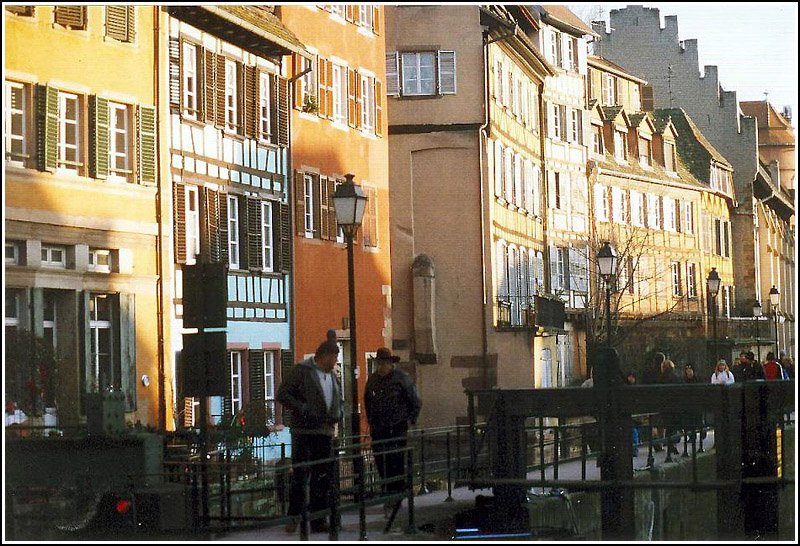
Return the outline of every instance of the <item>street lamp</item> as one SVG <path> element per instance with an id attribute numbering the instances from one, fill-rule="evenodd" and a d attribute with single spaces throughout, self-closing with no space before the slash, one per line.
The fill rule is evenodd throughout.
<path id="1" fill-rule="evenodd" d="M 333 198 L 337 224 L 342 230 L 347 244 L 349 313 L 351 376 L 351 429 L 354 463 L 354 468 L 359 496 L 363 487 L 363 460 L 360 453 L 360 417 L 358 401 L 357 366 L 356 321 L 353 239 L 363 219 L 367 198 L 362 189 L 353 182 L 354 174 L 345 174 L 345 181 L 335 191 Z M 363 536 L 361 538 L 366 539 L 364 526 L 361 526 Z M 359 503 L 362 511 L 364 503 Z"/>
<path id="2" fill-rule="evenodd" d="M 719 290 L 721 282 L 721 279 L 715 268 L 712 268 L 707 277 L 707 288 L 709 296 L 711 299 L 712 323 L 713 357 L 713 364 L 716 370 L 716 362 L 718 357 L 717 352 L 717 304 L 716 300 Z"/>
<path id="3" fill-rule="evenodd" d="M 761 363 L 760 352 L 760 319 L 762 315 L 762 309 L 760 301 L 756 300 L 753 306 L 753 316 L 756 322 L 756 334 L 757 354 L 758 362 Z"/>
<path id="4" fill-rule="evenodd" d="M 612 346 L 611 307 L 611 283 L 613 279 L 617 274 L 618 262 L 618 254 L 608 241 L 604 241 L 603 245 L 597 255 L 597 259 L 601 276 L 605 282 L 606 286 L 606 299 L 605 308 L 607 320 L 607 344 L 609 348 Z"/>
<path id="5" fill-rule="evenodd" d="M 773 314 L 775 326 L 775 359 L 778 359 L 779 352 L 778 329 L 778 308 L 780 301 L 780 292 L 774 284 L 769 293 L 770 302 L 773 310 Z"/>

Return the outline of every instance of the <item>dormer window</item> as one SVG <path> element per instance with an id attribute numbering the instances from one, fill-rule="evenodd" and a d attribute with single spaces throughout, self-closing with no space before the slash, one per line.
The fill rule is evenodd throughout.
<path id="1" fill-rule="evenodd" d="M 664 166 L 667 171 L 672 172 L 676 172 L 675 151 L 675 147 L 674 143 L 668 142 L 664 142 Z"/>
<path id="2" fill-rule="evenodd" d="M 627 144 L 624 132 L 614 128 L 614 155 L 617 160 L 622 161 L 627 161 Z"/>
<path id="3" fill-rule="evenodd" d="M 639 162 L 641 166 L 646 167 L 650 167 L 652 164 L 652 144 L 650 140 L 640 135 L 638 138 L 638 146 Z"/>
<path id="4" fill-rule="evenodd" d="M 603 144 L 602 127 L 593 125 L 591 129 L 592 129 L 592 149 L 593 153 L 599 156 L 603 156 L 603 152 L 604 148 Z"/>

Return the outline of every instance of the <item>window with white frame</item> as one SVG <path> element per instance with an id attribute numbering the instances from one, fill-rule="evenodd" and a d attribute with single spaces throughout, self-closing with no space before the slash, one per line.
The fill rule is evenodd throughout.
<path id="1" fill-rule="evenodd" d="M 182 74 L 183 108 L 184 116 L 193 119 L 197 119 L 199 111 L 198 93 L 197 54 L 197 47 L 194 43 L 183 42 L 183 57 L 181 65 Z"/>
<path id="2" fill-rule="evenodd" d="M 359 25 L 368 29 L 373 30 L 373 17 L 374 9 L 373 5 L 369 4 L 358 4 L 359 14 Z"/>
<path id="3" fill-rule="evenodd" d="M 275 395 L 276 391 L 275 386 L 276 382 L 275 371 L 275 353 L 271 351 L 265 351 L 263 365 L 264 389 L 264 396 L 267 408 L 272 411 L 268 411 L 267 417 L 270 424 L 274 424 L 276 412 L 275 403 Z"/>
<path id="4" fill-rule="evenodd" d="M 82 126 L 80 96 L 76 94 L 58 91 L 58 168 L 77 173 L 83 167 L 82 156 Z"/>
<path id="5" fill-rule="evenodd" d="M 664 159 L 665 169 L 670 172 L 676 172 L 675 151 L 675 147 L 674 143 L 668 142 L 664 142 Z"/>
<path id="6" fill-rule="evenodd" d="M 513 152 L 512 148 L 506 148 L 504 156 L 504 172 L 505 194 L 505 200 L 509 203 L 513 202 L 514 185 Z"/>
<path id="7" fill-rule="evenodd" d="M 517 207 L 522 208 L 524 207 L 523 178 L 523 160 L 521 154 L 514 154 L 514 203 Z"/>
<path id="8" fill-rule="evenodd" d="M 325 9 L 329 11 L 333 15 L 343 18 L 345 17 L 346 7 L 345 5 L 326 5 Z"/>
<path id="9" fill-rule="evenodd" d="M 114 324 L 117 319 L 114 299 L 112 295 L 91 293 L 89 301 L 90 355 L 90 371 L 87 385 L 89 392 L 100 392 L 109 387 L 119 388 L 121 379 L 117 372 L 115 358 L 115 339 Z"/>
<path id="10" fill-rule="evenodd" d="M 556 66 L 561 66 L 561 44 L 562 36 L 561 32 L 551 29 L 550 36 L 549 61 Z"/>
<path id="11" fill-rule="evenodd" d="M 722 316 L 725 318 L 731 318 L 732 302 L 732 291 L 731 286 L 721 286 L 722 290 Z"/>
<path id="12" fill-rule="evenodd" d="M 570 109 L 570 114 L 569 141 L 579 143 L 580 141 L 580 120 L 581 114 L 579 110 L 575 109 Z"/>
<path id="13" fill-rule="evenodd" d="M 676 261 L 671 261 L 672 287 L 672 293 L 673 297 L 681 297 L 683 294 L 683 290 L 681 276 L 681 263 Z"/>
<path id="14" fill-rule="evenodd" d="M 200 225 L 199 202 L 199 194 L 197 186 L 185 185 L 185 218 L 186 224 L 185 228 L 186 234 L 186 263 L 190 265 L 195 263 L 196 257 L 200 252 Z"/>
<path id="15" fill-rule="evenodd" d="M 603 142 L 602 129 L 600 126 L 592 125 L 592 152 L 596 155 L 600 156 L 604 155 L 604 149 Z"/>
<path id="16" fill-rule="evenodd" d="M 683 204 L 684 209 L 683 214 L 683 222 L 684 224 L 683 229 L 686 234 L 694 234 L 695 229 L 694 224 L 694 209 L 692 201 L 688 201 Z"/>
<path id="17" fill-rule="evenodd" d="M 603 98 L 605 106 L 612 106 L 616 105 L 616 94 L 617 80 L 613 75 L 609 74 L 603 74 L 604 79 L 603 92 Z"/>
<path id="18" fill-rule="evenodd" d="M 567 270 L 568 272 L 568 261 L 569 247 L 558 247 L 557 250 L 556 262 L 557 268 L 556 276 L 558 288 L 565 291 L 569 289 Z"/>
<path id="19" fill-rule="evenodd" d="M 318 99 L 317 94 L 318 90 L 317 83 L 317 60 L 316 56 L 310 60 L 298 55 L 299 69 L 302 72 L 311 69 L 301 77 L 297 84 L 301 86 L 300 98 L 305 112 L 306 106 L 313 99 Z M 318 101 L 316 101 L 318 106 Z"/>
<path id="20" fill-rule="evenodd" d="M 497 260 L 497 291 L 498 299 L 505 301 L 508 301 L 509 289 L 509 282 L 508 273 L 509 261 L 506 244 L 501 240 L 497 242 L 496 252 Z"/>
<path id="21" fill-rule="evenodd" d="M 375 78 L 368 75 L 360 74 L 360 78 L 361 92 L 360 96 L 361 106 L 361 126 L 363 131 L 375 134 L 375 120 L 376 110 L 375 93 Z M 373 12 L 370 5 L 370 13 Z"/>
<path id="22" fill-rule="evenodd" d="M 42 325 L 43 337 L 46 342 L 50 344 L 53 348 L 57 348 L 57 323 L 56 316 L 57 310 L 55 294 L 53 291 L 45 290 L 43 296 L 43 306 Z"/>
<path id="23" fill-rule="evenodd" d="M 433 95 L 436 93 L 435 76 L 435 62 L 436 56 L 434 52 L 405 52 L 401 54 L 402 68 L 402 82 L 404 95 Z"/>
<path id="24" fill-rule="evenodd" d="M 652 159 L 651 140 L 647 139 L 642 136 L 638 136 L 638 141 L 639 163 L 645 167 L 650 167 L 652 163 Z"/>
<path id="25" fill-rule="evenodd" d="M 42 266 L 49 267 L 62 268 L 66 268 L 66 247 L 42 244 L 41 249 L 41 260 Z"/>
<path id="26" fill-rule="evenodd" d="M 7 337 L 11 333 L 16 331 L 19 326 L 21 290 L 14 288 L 5 288 L 5 310 L 4 321 L 5 333 Z"/>
<path id="27" fill-rule="evenodd" d="M 627 149 L 626 134 L 622 131 L 615 128 L 613 132 L 614 132 L 614 155 L 616 159 L 623 162 L 627 162 Z"/>
<path id="28" fill-rule="evenodd" d="M 560 106 L 556 104 L 550 104 L 550 121 L 552 129 L 551 137 L 558 140 L 562 138 L 562 132 L 560 110 Z"/>
<path id="29" fill-rule="evenodd" d="M 567 42 L 567 70 L 578 70 L 577 53 L 576 47 L 577 45 L 577 40 L 571 37 L 568 37 Z"/>
<path id="30" fill-rule="evenodd" d="M 677 230 L 677 211 L 676 206 L 677 202 L 674 198 L 663 198 L 664 220 L 664 229 L 673 232 Z"/>
<path id="31" fill-rule="evenodd" d="M 265 199 L 261 204 L 262 208 L 261 215 L 261 235 L 263 267 L 264 271 L 272 271 L 274 266 L 273 229 L 273 202 Z"/>
<path id="32" fill-rule="evenodd" d="M 626 224 L 628 220 L 626 197 L 626 191 L 618 187 L 612 187 L 612 214 L 615 223 L 622 224 Z"/>
<path id="33" fill-rule="evenodd" d="M 608 187 L 601 184 L 595 184 L 594 188 L 596 217 L 598 221 L 605 222 L 609 222 L 609 210 Z"/>
<path id="34" fill-rule="evenodd" d="M 95 248 L 89 248 L 89 260 L 88 269 L 95 272 L 110 273 L 112 264 L 111 252 L 109 249 Z"/>
<path id="35" fill-rule="evenodd" d="M 109 129 L 108 150 L 109 154 L 108 165 L 109 179 L 127 180 L 132 173 L 131 156 L 131 134 L 130 109 L 128 105 L 109 102 Z"/>
<path id="36" fill-rule="evenodd" d="M 236 61 L 225 59 L 225 84 L 224 88 L 225 96 L 225 121 L 227 130 L 235 131 L 238 127 L 238 100 L 237 95 L 238 89 Z"/>
<path id="37" fill-rule="evenodd" d="M 259 76 L 259 138 L 264 141 L 269 141 L 271 131 L 270 108 L 270 79 L 268 74 L 261 72 Z"/>
<path id="38" fill-rule="evenodd" d="M 331 63 L 332 69 L 333 115 L 333 122 L 342 125 L 347 125 L 348 104 L 347 85 L 348 85 L 347 76 L 347 67 L 336 63 Z"/>
<path id="39" fill-rule="evenodd" d="M 545 272 L 544 274 L 545 266 L 544 255 L 543 251 L 536 251 L 536 274 L 537 290 L 539 294 L 543 294 L 545 285 Z"/>
<path id="40" fill-rule="evenodd" d="M 5 265 L 20 265 L 19 247 L 20 243 L 16 241 L 5 241 Z"/>
<path id="41" fill-rule="evenodd" d="M 643 227 L 645 222 L 644 213 L 644 195 L 637 191 L 631 189 L 630 194 L 631 220 L 631 224 L 638 227 Z"/>
<path id="42" fill-rule="evenodd" d="M 661 197 L 657 195 L 647 194 L 647 205 L 648 227 L 654 229 L 661 229 Z"/>
<path id="43" fill-rule="evenodd" d="M 519 79 L 517 75 L 513 71 L 509 71 L 508 78 L 508 86 L 510 90 L 511 95 L 510 100 L 511 111 L 514 116 L 518 116 L 520 109 L 520 95 L 518 85 Z"/>
<path id="44" fill-rule="evenodd" d="M 695 263 L 689 262 L 687 265 L 687 298 L 697 298 L 697 268 Z"/>
<path id="45" fill-rule="evenodd" d="M 228 245 L 229 265 L 230 269 L 239 269 L 240 265 L 240 256 L 239 231 L 240 227 L 239 218 L 239 204 L 237 196 L 228 195 L 227 200 L 228 220 Z"/>
<path id="46" fill-rule="evenodd" d="M 27 84 L 17 82 L 5 81 L 5 140 L 6 160 L 11 164 L 22 166 L 28 157 L 27 151 L 28 145 L 28 117 L 29 109 L 28 88 Z"/>
<path id="47" fill-rule="evenodd" d="M 314 238 L 315 204 L 314 200 L 315 190 L 315 182 L 314 177 L 310 174 L 304 174 L 305 196 L 304 195 L 305 206 L 305 236 L 308 238 Z"/>
<path id="48" fill-rule="evenodd" d="M 242 409 L 243 403 L 242 370 L 242 351 L 230 351 L 230 388 L 231 406 L 232 414 L 235 415 Z"/>

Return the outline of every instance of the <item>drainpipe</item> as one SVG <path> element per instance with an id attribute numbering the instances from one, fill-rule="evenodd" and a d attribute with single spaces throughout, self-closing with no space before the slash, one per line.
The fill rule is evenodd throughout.
<path id="1" fill-rule="evenodd" d="M 155 160 L 158 167 L 157 173 L 156 200 L 155 206 L 157 227 L 156 256 L 158 276 L 156 297 L 157 327 L 158 402 L 158 429 L 166 432 L 166 398 L 165 379 L 164 318 L 164 272 L 162 216 L 161 212 L 163 184 L 161 162 L 161 130 L 156 130 L 156 141 Z M 153 6 L 154 28 L 154 54 L 155 66 L 154 93 L 158 125 L 162 124 L 160 113 L 162 102 L 160 98 L 160 65 L 161 61 L 160 52 L 160 6 Z"/>

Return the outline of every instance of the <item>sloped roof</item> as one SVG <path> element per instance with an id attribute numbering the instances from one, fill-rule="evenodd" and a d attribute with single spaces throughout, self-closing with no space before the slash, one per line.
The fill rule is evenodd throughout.
<path id="1" fill-rule="evenodd" d="M 623 106 L 601 106 L 600 110 L 603 121 L 612 121 L 616 119 L 619 114 L 623 111 Z"/>
<path id="2" fill-rule="evenodd" d="M 727 160 L 706 138 L 695 124 L 687 113 L 681 108 L 659 109 L 654 111 L 654 117 L 659 118 L 667 117 L 671 119 L 679 134 L 679 147 L 700 148 L 704 149 L 711 158 L 720 163 L 732 169 L 732 165 Z"/>
<path id="3" fill-rule="evenodd" d="M 560 23 L 576 30 L 583 34 L 588 34 L 594 36 L 598 36 L 595 32 L 566 6 L 562 5 L 541 5 L 540 7 L 546 16 L 546 19 L 552 19 L 552 22 Z"/>
<path id="4" fill-rule="evenodd" d="M 638 127 L 644 119 L 648 117 L 646 112 L 639 112 L 641 113 L 629 114 L 629 122 L 631 127 Z"/>
<path id="5" fill-rule="evenodd" d="M 796 140 L 794 130 L 791 124 L 783 115 L 776 111 L 772 104 L 765 101 L 743 101 L 738 104 L 745 115 L 756 118 L 759 135 L 759 144 L 766 145 L 779 145 L 788 146 L 795 145 Z"/>
<path id="6" fill-rule="evenodd" d="M 647 84 L 647 81 L 633 75 L 622 67 L 605 58 L 595 55 L 587 55 L 587 63 L 591 66 L 593 65 L 610 72 L 636 82 L 643 84 Z"/>

